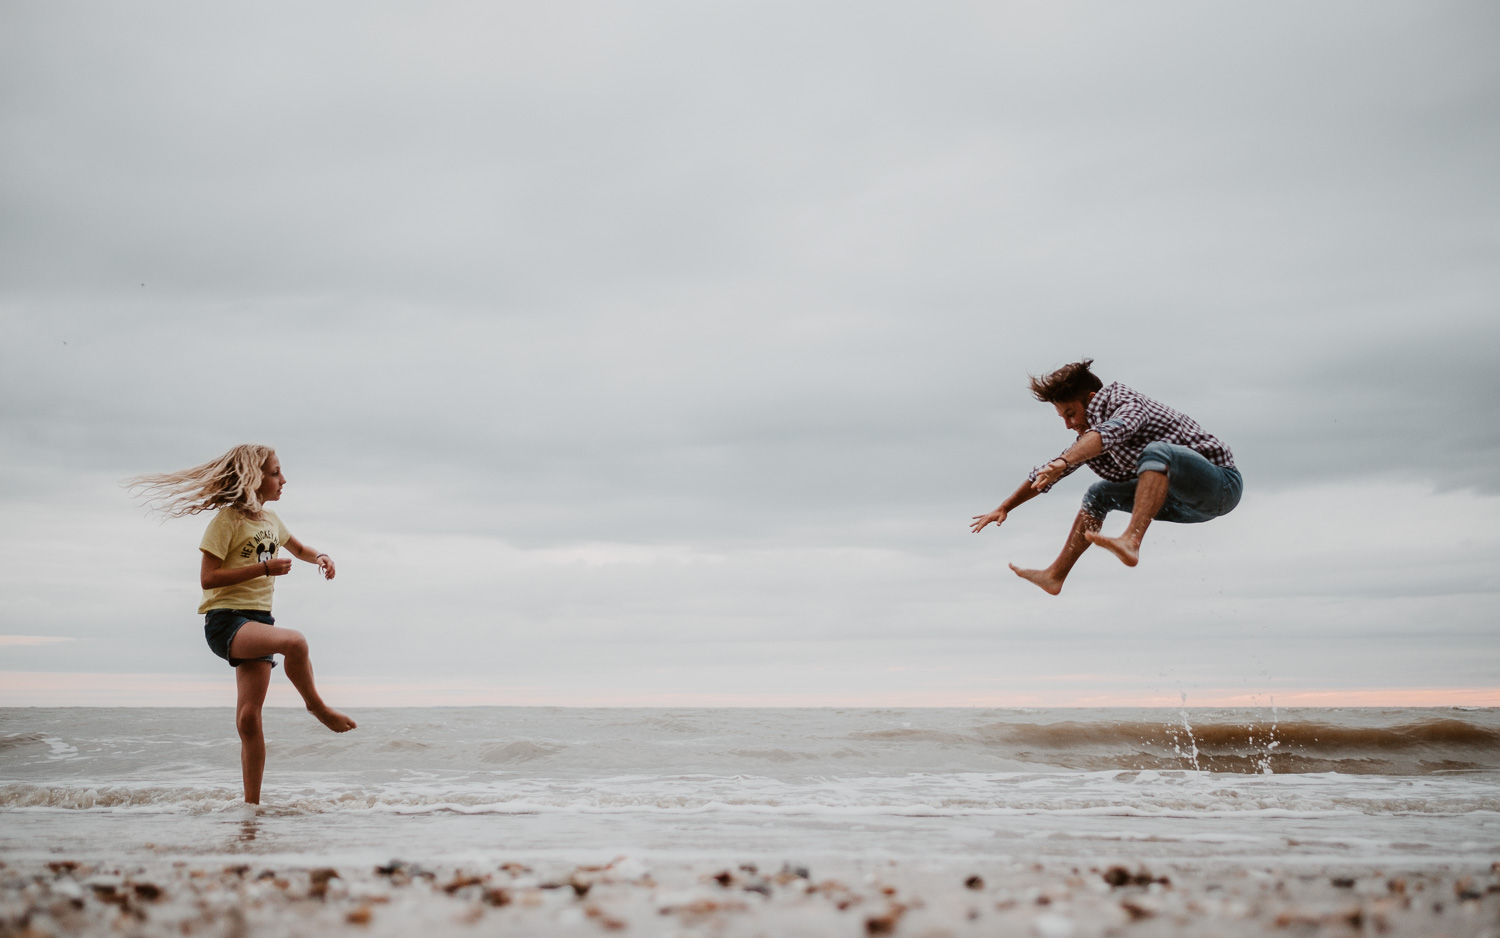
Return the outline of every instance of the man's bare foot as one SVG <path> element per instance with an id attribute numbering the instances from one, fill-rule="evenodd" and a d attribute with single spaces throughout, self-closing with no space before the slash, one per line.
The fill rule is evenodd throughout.
<path id="1" fill-rule="evenodd" d="M 349 716 L 326 706 L 321 709 L 307 708 L 312 714 L 331 730 L 337 733 L 342 733 L 355 729 L 357 725 Z"/>
<path id="2" fill-rule="evenodd" d="M 1126 565 L 1132 567 L 1138 565 L 1140 541 L 1130 539 L 1123 535 L 1116 538 L 1106 537 L 1096 531 L 1089 531 L 1084 534 L 1090 543 L 1104 548 L 1119 558 Z"/>
<path id="3" fill-rule="evenodd" d="M 1034 583 L 1050 595 L 1058 595 L 1062 589 L 1063 581 L 1053 576 L 1046 570 L 1022 569 L 1010 564 L 1010 569 L 1020 577 Z"/>

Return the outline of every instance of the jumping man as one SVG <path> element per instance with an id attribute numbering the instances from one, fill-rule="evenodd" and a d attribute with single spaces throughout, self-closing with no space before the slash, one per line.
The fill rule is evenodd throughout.
<path id="1" fill-rule="evenodd" d="M 1117 382 L 1106 386 L 1090 371 L 1091 359 L 1063 366 L 1045 377 L 1031 377 L 1030 387 L 1035 399 L 1051 404 L 1077 438 L 1058 458 L 1030 472 L 1027 480 L 992 512 L 973 518 L 972 532 L 1003 523 L 1010 512 L 1085 464 L 1104 480 L 1090 486 L 1063 549 L 1046 569 L 1024 569 L 1009 565 L 1016 574 L 1056 596 L 1074 564 L 1091 543 L 1106 548 L 1128 566 L 1137 566 L 1142 539 L 1152 520 L 1197 524 L 1228 513 L 1239 503 L 1243 483 L 1229 448 L 1190 418 Z M 1119 537 L 1106 537 L 1099 533 L 1105 516 L 1112 510 L 1130 511 L 1131 521 Z"/>

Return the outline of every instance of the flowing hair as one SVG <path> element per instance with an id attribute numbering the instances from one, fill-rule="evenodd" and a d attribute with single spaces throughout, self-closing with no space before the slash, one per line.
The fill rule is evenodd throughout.
<path id="1" fill-rule="evenodd" d="M 216 459 L 192 468 L 169 473 L 140 475 L 123 481 L 133 496 L 145 499 L 148 508 L 170 518 L 185 517 L 212 509 L 233 508 L 252 520 L 262 520 L 262 507 L 257 492 L 263 480 L 263 468 L 274 453 L 272 448 L 258 444 L 240 444 Z"/>
<path id="2" fill-rule="evenodd" d="M 1087 400 L 1089 394 L 1100 390 L 1103 386 L 1102 380 L 1092 373 L 1090 368 L 1094 359 L 1084 359 L 1078 362 L 1065 365 L 1044 376 L 1030 376 L 1030 388 L 1037 401 L 1049 403 L 1083 402 Z"/>

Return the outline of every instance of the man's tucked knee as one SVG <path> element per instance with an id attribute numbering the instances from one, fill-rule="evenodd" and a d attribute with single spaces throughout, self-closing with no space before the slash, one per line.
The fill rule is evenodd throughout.
<path id="1" fill-rule="evenodd" d="M 1091 485 L 1086 492 L 1081 505 L 1081 511 L 1100 522 L 1113 510 L 1128 510 L 1135 486 L 1134 482 L 1120 483 L 1101 480 Z"/>
<path id="2" fill-rule="evenodd" d="M 1080 506 L 1080 511 L 1093 517 L 1098 517 L 1100 513 L 1099 502 L 1099 497 L 1095 490 L 1097 487 L 1097 483 L 1086 491 Z"/>
<path id="3" fill-rule="evenodd" d="M 1148 444 L 1142 451 L 1137 462 L 1137 474 L 1151 471 L 1164 473 L 1168 473 L 1174 456 L 1171 445 L 1164 442 L 1159 441 Z"/>

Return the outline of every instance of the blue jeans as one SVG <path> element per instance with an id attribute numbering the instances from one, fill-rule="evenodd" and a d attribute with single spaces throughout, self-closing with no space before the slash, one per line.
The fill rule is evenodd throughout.
<path id="1" fill-rule="evenodd" d="M 1165 472 L 1168 478 L 1168 496 L 1154 519 L 1179 523 L 1199 523 L 1227 514 L 1238 504 L 1242 493 L 1242 477 L 1238 469 L 1218 467 L 1196 451 L 1184 446 L 1157 441 L 1147 445 L 1137 462 L 1137 473 L 1149 471 Z M 1112 510 L 1132 512 L 1137 480 L 1123 482 L 1101 481 L 1091 486 L 1083 499 L 1082 510 L 1101 521 Z"/>

